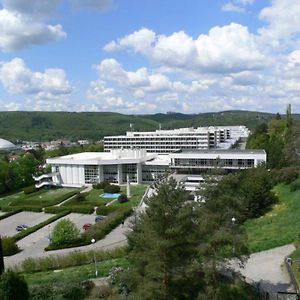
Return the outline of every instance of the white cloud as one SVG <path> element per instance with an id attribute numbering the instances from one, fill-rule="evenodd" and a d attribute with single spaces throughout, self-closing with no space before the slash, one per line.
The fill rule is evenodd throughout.
<path id="1" fill-rule="evenodd" d="M 162 35 L 156 35 L 153 31 L 144 28 L 116 41 L 107 44 L 104 49 L 114 50 L 123 49 L 131 49 L 147 57 L 156 64 L 164 67 L 187 71 L 191 71 L 199 73 L 226 73 L 239 72 L 243 70 L 250 70 L 263 68 L 266 63 L 266 58 L 259 48 L 256 40 L 256 36 L 250 33 L 247 27 L 234 23 L 221 27 L 217 26 L 212 28 L 207 35 L 203 34 L 196 39 L 194 39 L 182 31 L 174 33 L 168 36 Z"/>
<path id="2" fill-rule="evenodd" d="M 271 6 L 265 8 L 261 11 L 259 16 L 261 20 L 267 21 L 268 25 L 259 29 L 259 33 L 266 39 L 271 41 L 273 40 L 277 41 L 277 45 L 273 42 L 277 46 L 279 40 L 283 39 L 287 39 L 296 34 L 299 34 L 300 28 L 300 5 L 299 0 L 271 0 Z"/>
<path id="3" fill-rule="evenodd" d="M 60 2 L 60 0 L 49 1 L 47 0 L 3 0 L 3 9 L 0 10 L 0 50 L 7 52 L 15 51 L 33 45 L 43 44 L 61 39 L 66 37 L 66 34 L 63 30 L 61 25 L 52 25 L 46 24 L 44 20 L 51 14 Z"/>
<path id="4" fill-rule="evenodd" d="M 101 10 L 105 10 L 111 7 L 113 3 L 113 0 L 69 0 L 74 7 L 78 9 L 84 9 Z"/>
<path id="5" fill-rule="evenodd" d="M 46 69 L 43 73 L 31 71 L 25 64 L 23 60 L 19 58 L 16 58 L 8 62 L 0 62 L 0 81 L 9 94 L 14 95 L 25 95 L 28 97 L 40 102 L 47 101 L 53 104 L 57 102 L 57 106 L 62 102 L 69 101 L 69 98 L 72 91 L 72 87 L 67 79 L 64 70 L 60 69 Z"/>
<path id="6" fill-rule="evenodd" d="M 58 6 L 62 1 L 62 0 L 25 0 L 27 1 L 21 0 L 2 0 L 4 8 L 9 11 L 29 16 L 29 17 L 33 17 L 37 18 L 46 17 L 53 13 Z"/>
<path id="7" fill-rule="evenodd" d="M 231 2 L 227 2 L 229 3 L 225 3 L 222 7 L 222 11 L 229 12 L 245 12 L 245 9 L 242 7 L 235 4 Z"/>

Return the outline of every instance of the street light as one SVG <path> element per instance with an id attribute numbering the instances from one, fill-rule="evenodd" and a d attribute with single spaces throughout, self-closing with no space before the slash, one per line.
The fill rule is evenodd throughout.
<path id="1" fill-rule="evenodd" d="M 236 220 L 233 216 L 231 220 L 233 225 L 234 225 Z"/>
<path id="2" fill-rule="evenodd" d="M 97 278 L 98 274 L 97 265 L 96 259 L 95 250 L 94 248 L 93 252 L 95 267 L 95 275 Z M 97 241 L 93 238 L 92 240 L 91 240 L 92 245 L 93 244 Z"/>

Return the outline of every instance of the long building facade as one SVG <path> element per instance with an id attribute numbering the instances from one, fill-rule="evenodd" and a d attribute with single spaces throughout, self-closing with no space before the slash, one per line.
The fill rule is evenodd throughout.
<path id="1" fill-rule="evenodd" d="M 114 136 L 108 136 L 104 137 L 104 151 L 108 151 L 118 149 L 144 149 L 148 152 L 155 153 L 171 153 L 181 149 L 188 150 L 195 150 L 221 148 L 230 148 L 239 138 L 243 138 L 249 136 L 249 131 L 247 127 L 243 126 L 220 126 L 218 127 L 213 127 L 183 128 L 171 130 L 158 130 L 150 132 L 127 132 L 126 135 Z"/>
<path id="2" fill-rule="evenodd" d="M 191 174 L 199 174 L 213 168 L 220 168 L 228 171 L 242 169 L 252 168 L 266 162 L 266 154 L 264 150 L 199 150 L 187 151 L 183 150 L 170 154 L 165 154 L 149 153 L 144 150 L 115 150 L 108 152 L 88 152 L 47 159 L 47 164 L 51 165 L 52 172 L 35 178 L 37 182 L 37 187 L 48 185 L 75 187 L 85 186 L 105 181 L 121 184 L 126 182 L 128 174 L 131 182 L 136 183 L 151 182 L 155 181 L 163 176 L 168 172 L 184 173 Z"/>

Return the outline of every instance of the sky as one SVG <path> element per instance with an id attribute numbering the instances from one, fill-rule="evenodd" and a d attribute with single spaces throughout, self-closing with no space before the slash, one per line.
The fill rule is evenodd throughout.
<path id="1" fill-rule="evenodd" d="M 293 112 L 300 112 L 300 0 L 106 0 L 0 0 L 0 111 L 110 111 L 128 114 L 145 114 L 173 112 L 192 113 L 232 110 L 251 110 L 283 113 L 288 103 L 292 104 Z"/>

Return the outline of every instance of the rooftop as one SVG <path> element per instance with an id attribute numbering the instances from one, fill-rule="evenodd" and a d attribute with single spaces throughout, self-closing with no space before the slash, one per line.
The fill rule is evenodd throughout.
<path id="1" fill-rule="evenodd" d="M 226 150 L 222 149 L 198 149 L 200 150 L 194 149 L 196 150 L 180 150 L 176 152 L 172 153 L 174 154 L 178 153 L 191 154 L 197 154 L 195 153 L 204 154 L 266 154 L 265 150 L 263 149 L 248 149 L 244 150 L 238 149 L 230 149 Z"/>

